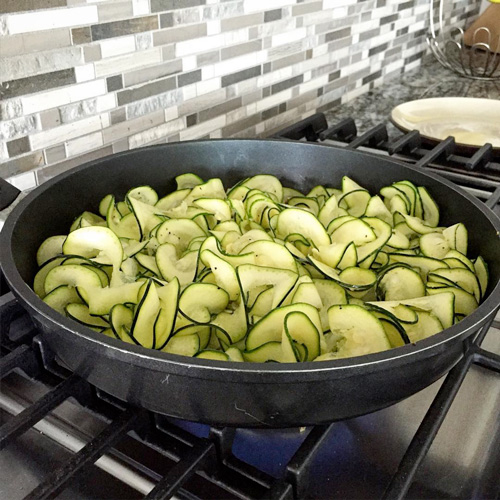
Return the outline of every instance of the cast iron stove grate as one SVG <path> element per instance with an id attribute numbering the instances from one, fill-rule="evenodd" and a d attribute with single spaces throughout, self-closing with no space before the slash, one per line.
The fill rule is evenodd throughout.
<path id="1" fill-rule="evenodd" d="M 0 450 L 4 448 L 41 422 L 48 421 L 59 406 L 70 399 L 102 423 L 100 432 L 82 445 L 64 464 L 57 467 L 25 498 L 54 498 L 80 476 L 88 472 L 98 460 L 101 468 L 115 475 L 122 469 L 126 469 L 140 479 L 142 493 L 148 498 L 243 498 L 297 499 L 306 497 L 315 456 L 325 446 L 329 434 L 337 424 L 317 426 L 304 432 L 305 437 L 288 462 L 282 467 L 283 473 L 278 479 L 238 458 L 234 448 L 235 430 L 230 428 L 209 428 L 205 434 L 187 430 L 181 423 L 124 404 L 103 393 L 57 363 L 31 322 L 27 314 L 8 290 L 2 276 L 3 294 L 0 298 L 0 381 L 6 379 L 13 371 L 19 372 L 31 383 L 40 383 L 49 390 L 38 399 L 13 413 L 0 428 Z M 323 114 L 297 124 L 299 132 L 288 128 L 280 136 L 294 139 L 323 140 L 334 139 L 349 143 L 347 147 L 376 147 L 397 154 L 408 150 L 411 159 L 424 168 L 438 160 L 447 176 L 471 179 L 465 186 L 487 201 L 487 206 L 499 208 L 500 188 L 494 178 L 500 171 L 500 165 L 489 161 L 491 150 L 486 146 L 469 160 L 453 155 L 453 140 L 447 140 L 430 150 L 423 149 L 415 133 L 409 133 L 390 145 L 387 141 L 387 131 L 378 126 L 358 138 L 353 120 L 344 120 L 337 126 L 328 128 Z M 460 387 L 473 364 L 500 373 L 500 356 L 481 348 L 481 344 L 491 324 L 486 325 L 464 343 L 464 357 L 448 375 L 428 410 L 384 494 L 389 499 L 405 497 Z M 494 497 L 498 493 L 490 471 L 484 477 L 484 485 L 479 485 L 476 490 L 482 498 Z M 149 463 L 140 463 L 140 449 L 147 449 Z M 478 174 L 471 177 L 469 170 L 464 174 L 459 170 L 471 165 Z M 461 168 L 456 167 L 456 158 L 460 158 Z M 491 462 L 494 470 L 497 456 Z"/>

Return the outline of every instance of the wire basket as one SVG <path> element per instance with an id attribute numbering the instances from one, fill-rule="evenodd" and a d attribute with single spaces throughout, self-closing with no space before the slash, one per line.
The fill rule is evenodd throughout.
<path id="1" fill-rule="evenodd" d="M 500 37 L 495 37 L 487 27 L 479 27 L 473 33 L 471 43 L 466 44 L 464 38 L 464 30 L 459 27 L 448 28 L 444 20 L 444 8 L 445 0 L 431 0 L 429 13 L 430 23 L 430 32 L 427 37 L 428 46 L 438 61 L 445 67 L 464 77 L 481 80 L 500 80 Z M 439 14 L 437 27 L 434 18 L 435 7 L 438 2 Z"/>

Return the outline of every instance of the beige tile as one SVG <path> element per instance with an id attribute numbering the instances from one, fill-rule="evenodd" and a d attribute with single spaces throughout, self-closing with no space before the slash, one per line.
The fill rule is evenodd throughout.
<path id="1" fill-rule="evenodd" d="M 0 57 L 7 57 L 34 52 L 63 48 L 71 46 L 70 30 L 65 28 L 51 30 L 46 32 L 27 33 L 3 37 L 0 43 Z"/>
<path id="2" fill-rule="evenodd" d="M 135 44 L 135 38 L 133 34 L 128 36 L 120 37 L 104 40 L 100 42 L 101 48 L 101 52 L 102 58 L 106 58 L 124 54 L 132 52 L 135 52 L 136 47 Z"/>
<path id="3" fill-rule="evenodd" d="M 84 58 L 85 62 L 93 62 L 101 59 L 101 52 L 100 45 L 90 45 L 92 46 L 88 46 L 84 47 L 83 54 L 84 52 Z"/>
<path id="4" fill-rule="evenodd" d="M 15 14 L 7 16 L 7 29 L 9 34 L 26 33 L 36 31 L 48 30 L 65 27 L 71 27 L 80 25 L 93 24 L 98 21 L 97 12 L 97 7 L 93 5 L 56 9 L 52 9 L 44 11 L 37 11 Z"/>
<path id="5" fill-rule="evenodd" d="M 51 129 L 60 125 L 61 124 L 61 120 L 59 112 L 57 109 L 51 109 L 40 113 L 40 122 L 43 130 Z"/>
<path id="6" fill-rule="evenodd" d="M 33 150 L 46 148 L 80 136 L 94 132 L 102 128 L 101 116 L 95 116 L 57 127 L 56 128 L 41 132 L 30 136 L 30 143 Z"/>
<path id="7" fill-rule="evenodd" d="M 131 149 L 155 142 L 161 139 L 178 132 L 184 128 L 185 128 L 184 119 L 181 117 L 158 126 L 133 135 L 129 137 L 129 147 Z"/>
<path id="8" fill-rule="evenodd" d="M 161 48 L 156 48 L 151 50 L 141 52 L 139 56 L 134 53 L 105 60 L 102 60 L 95 62 L 96 77 L 106 76 L 124 72 L 159 63 L 161 60 Z"/>
<path id="9" fill-rule="evenodd" d="M 213 119 L 194 126 L 184 130 L 180 132 L 180 140 L 189 140 L 199 138 L 204 136 L 225 126 L 226 120 L 226 116 L 220 116 Z"/>
<path id="10" fill-rule="evenodd" d="M 155 32 L 153 35 L 153 42 L 154 46 L 162 45 L 201 37 L 207 35 L 207 26 L 205 22 L 200 24 L 196 24 L 184 26 L 177 28 L 171 28 Z"/>
<path id="11" fill-rule="evenodd" d="M 132 2 L 131 0 L 119 1 L 121 0 L 116 0 L 112 2 L 105 2 L 97 5 L 99 22 L 112 21 L 125 18 L 130 17 L 134 15 Z"/>
<path id="12" fill-rule="evenodd" d="M 44 153 L 47 164 L 52 164 L 64 160 L 66 157 L 66 153 L 64 144 L 60 144 L 50 148 L 45 149 Z"/>
<path id="13" fill-rule="evenodd" d="M 116 142 L 121 139 L 126 138 L 141 131 L 151 128 L 164 122 L 164 110 L 159 110 L 149 114 L 135 119 L 115 124 L 103 130 L 103 138 L 104 144 Z"/>
<path id="14" fill-rule="evenodd" d="M 251 26 L 255 26 L 261 24 L 264 20 L 264 12 L 259 12 L 261 13 L 257 13 L 241 16 L 224 19 L 221 20 L 221 30 L 225 32 L 243 28 Z"/>
<path id="15" fill-rule="evenodd" d="M 102 132 L 98 131 L 66 142 L 66 152 L 68 157 L 74 156 L 79 154 L 99 148 L 103 145 L 103 139 Z"/>

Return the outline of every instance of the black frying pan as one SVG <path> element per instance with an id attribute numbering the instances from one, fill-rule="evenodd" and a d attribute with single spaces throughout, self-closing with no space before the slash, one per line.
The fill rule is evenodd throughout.
<path id="1" fill-rule="evenodd" d="M 120 153 L 80 166 L 45 183 L 22 200 L 9 217 L 1 234 L 1 267 L 14 293 L 33 317 L 51 348 L 66 365 L 96 386 L 121 399 L 154 411 L 185 419 L 214 424 L 262 427 L 268 426 L 281 427 L 323 423 L 367 413 L 390 405 L 424 388 L 449 371 L 463 353 L 462 341 L 491 318 L 500 302 L 500 220 L 483 204 L 449 182 L 439 177 L 382 157 L 339 148 L 298 142 L 259 140 L 220 140 L 187 142 L 156 146 Z M 73 219 L 84 210 L 95 210 L 102 197 L 111 192 L 121 197 L 132 187 L 147 183 L 162 194 L 175 189 L 174 176 L 192 171 L 204 178 L 220 177 L 227 188 L 246 176 L 268 172 L 280 178 L 283 184 L 306 192 L 317 184 L 339 186 L 343 175 L 348 175 L 373 192 L 394 181 L 405 179 L 428 188 L 441 207 L 441 222 L 447 226 L 462 220 L 468 228 L 470 254 L 474 257 L 480 253 L 490 265 L 490 283 L 485 300 L 475 312 L 456 325 L 419 343 L 372 355 L 334 361 L 296 364 L 262 364 L 219 362 L 177 356 L 129 345 L 104 336 L 61 316 L 40 300 L 30 288 L 36 269 L 36 251 L 40 243 L 50 235 L 65 233 Z"/>

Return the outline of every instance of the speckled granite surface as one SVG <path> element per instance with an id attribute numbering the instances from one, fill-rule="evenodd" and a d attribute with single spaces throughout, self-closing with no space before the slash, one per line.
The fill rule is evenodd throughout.
<path id="1" fill-rule="evenodd" d="M 467 79 L 459 76 L 439 64 L 432 55 L 428 55 L 420 67 L 388 82 L 363 95 L 348 103 L 340 105 L 324 113 L 330 125 L 331 125 L 346 117 L 354 117 L 358 129 L 358 133 L 362 133 L 368 129 L 380 123 L 388 123 L 390 113 L 394 107 L 405 102 L 423 98 L 442 97 L 468 97 L 500 99 L 500 81 L 488 82 Z M 401 133 L 389 122 L 388 131 L 390 136 L 396 136 Z"/>

